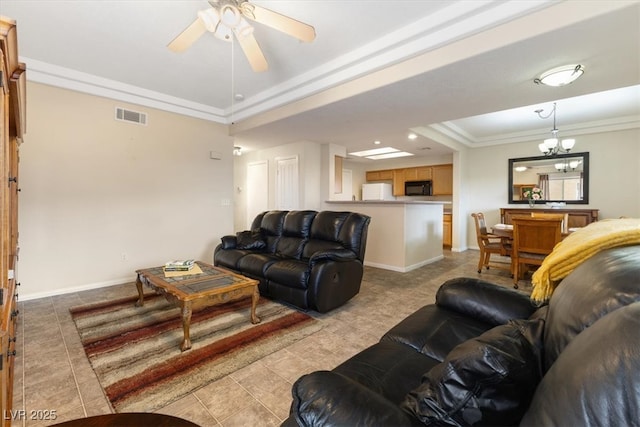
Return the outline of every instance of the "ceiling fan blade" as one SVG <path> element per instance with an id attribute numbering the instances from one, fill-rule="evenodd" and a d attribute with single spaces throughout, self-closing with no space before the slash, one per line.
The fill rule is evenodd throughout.
<path id="1" fill-rule="evenodd" d="M 243 35 L 236 32 L 236 37 L 254 72 L 262 72 L 268 70 L 268 64 L 261 49 L 252 33 Z"/>
<path id="2" fill-rule="evenodd" d="M 315 31 L 314 27 L 289 17 L 245 1 L 240 4 L 240 9 L 244 16 L 248 18 L 294 37 L 302 41 L 309 42 L 315 40 Z"/>
<path id="3" fill-rule="evenodd" d="M 175 38 L 167 45 L 169 49 L 174 52 L 183 52 L 188 48 L 199 38 L 206 32 L 206 28 L 204 22 L 198 17 L 194 22 Z"/>

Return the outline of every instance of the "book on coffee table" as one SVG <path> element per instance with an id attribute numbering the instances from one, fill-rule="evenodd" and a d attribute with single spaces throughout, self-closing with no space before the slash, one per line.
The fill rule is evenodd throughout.
<path id="1" fill-rule="evenodd" d="M 194 266 L 196 262 L 192 259 L 183 261 L 181 260 L 176 260 L 165 263 L 164 270 L 167 271 L 190 271 Z"/>

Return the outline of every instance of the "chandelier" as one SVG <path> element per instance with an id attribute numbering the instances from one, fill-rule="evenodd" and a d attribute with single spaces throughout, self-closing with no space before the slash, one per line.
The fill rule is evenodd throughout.
<path id="1" fill-rule="evenodd" d="M 538 145 L 539 150 L 546 156 L 552 156 L 561 153 L 569 153 L 575 144 L 575 139 L 564 139 L 560 141 L 558 138 L 558 130 L 556 126 L 556 103 L 554 102 L 552 110 L 546 116 L 541 113 L 545 110 L 541 109 L 535 110 L 539 117 L 543 119 L 546 119 L 553 115 L 553 128 L 551 131 L 552 137 L 544 140 L 543 142 Z"/>
<path id="2" fill-rule="evenodd" d="M 570 160 L 568 159 L 558 163 L 553 164 L 555 168 L 558 172 L 562 172 L 566 173 L 569 171 L 575 171 L 582 162 L 581 160 L 576 159 Z"/>

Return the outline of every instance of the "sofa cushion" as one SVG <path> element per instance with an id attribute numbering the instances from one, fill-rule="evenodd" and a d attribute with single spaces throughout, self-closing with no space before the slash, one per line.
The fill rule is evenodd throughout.
<path id="1" fill-rule="evenodd" d="M 309 237 L 312 223 L 318 212 L 311 210 L 306 210 L 304 211 L 290 211 L 285 217 L 283 225 L 283 235 L 287 236 L 304 238 L 305 239 Z"/>
<path id="2" fill-rule="evenodd" d="M 300 289 L 306 289 L 307 287 L 309 274 L 309 263 L 305 261 L 292 260 L 280 260 L 268 266 L 265 272 L 265 277 L 271 281 L 283 284 L 287 284 L 288 286 Z"/>
<path id="3" fill-rule="evenodd" d="M 636 302 L 613 312 L 603 317 L 577 336 L 569 343 L 539 384 L 529 408 L 520 425 L 524 427 L 551 426 L 622 426 L 639 425 L 640 415 L 640 302 Z"/>
<path id="4" fill-rule="evenodd" d="M 260 230 L 256 230 L 252 231 L 243 231 L 236 234 L 236 249 L 255 250 L 261 250 L 265 248 L 266 244 L 261 235 Z"/>
<path id="5" fill-rule="evenodd" d="M 220 266 L 225 267 L 236 270 L 237 269 L 238 261 L 245 256 L 251 253 L 249 250 L 230 249 L 220 250 L 215 253 L 215 264 Z"/>
<path id="6" fill-rule="evenodd" d="M 352 357 L 335 368 L 334 372 L 341 374 L 361 384 L 374 392 L 383 396 L 395 404 L 401 403 L 408 392 L 419 385 L 422 374 L 436 365 L 438 361 L 424 355 L 405 345 L 396 342 L 382 341 L 371 346 Z"/>
<path id="7" fill-rule="evenodd" d="M 398 427 L 415 425 L 414 420 L 409 415 L 396 405 L 379 394 L 344 376 L 332 371 L 317 371 L 310 374 L 304 375 L 295 382 L 292 388 L 293 401 L 291 407 L 292 416 L 280 427 L 291 426 L 301 427 L 322 426 L 390 426 Z M 351 408 L 358 407 L 357 411 Z"/>
<path id="8" fill-rule="evenodd" d="M 319 252 L 328 252 L 342 250 L 344 249 L 342 245 L 338 242 L 322 240 L 314 239 L 310 239 L 306 244 L 303 250 L 303 259 L 309 259 L 315 254 Z"/>
<path id="9" fill-rule="evenodd" d="M 329 241 L 338 241 L 340 231 L 344 223 L 345 219 L 349 216 L 349 212 L 344 212 L 322 211 L 316 215 L 311 227 L 310 238 Z"/>
<path id="10" fill-rule="evenodd" d="M 284 220 L 282 236 L 276 244 L 275 253 L 283 257 L 288 258 L 300 259 L 303 254 L 303 250 L 309 236 L 312 223 L 316 215 L 317 211 L 291 211 L 285 216 Z"/>
<path id="11" fill-rule="evenodd" d="M 266 251 L 274 254 L 276 245 L 283 232 L 284 222 L 285 217 L 289 211 L 267 211 L 262 217 L 259 228 L 262 236 L 266 244 Z"/>
<path id="12" fill-rule="evenodd" d="M 239 259 L 237 263 L 237 268 L 243 273 L 256 277 L 265 277 L 265 270 L 280 259 L 276 256 L 271 254 L 250 253 Z"/>
<path id="13" fill-rule="evenodd" d="M 456 312 L 433 305 L 428 305 L 421 308 L 404 319 L 390 330 L 382 337 L 383 341 L 394 341 L 409 346 L 417 351 L 438 361 L 442 361 L 453 348 L 465 341 L 478 336 L 494 326 L 489 324 Z"/>
<path id="14" fill-rule="evenodd" d="M 479 279 L 462 277 L 448 280 L 438 289 L 436 296 L 436 305 L 449 309 L 494 326 L 502 325 L 513 319 L 525 319 L 532 315 L 537 309 L 528 296 L 523 293 Z"/>
<path id="15" fill-rule="evenodd" d="M 528 407 L 534 391 L 540 380 L 541 375 L 540 362 L 540 346 L 544 324 L 542 319 L 536 320 L 514 320 L 505 325 L 498 326 L 473 339 L 466 341 L 453 349 L 443 362 L 437 365 L 424 375 L 421 385 L 407 394 L 402 406 L 427 425 L 514 425 L 518 423 Z"/>
<path id="16" fill-rule="evenodd" d="M 640 276 L 639 272 L 640 258 L 640 246 L 637 245 L 610 249 L 599 253 L 580 265 L 559 284 L 550 300 L 545 335 L 545 369 L 549 369 L 568 344 L 580 333 L 606 314 L 640 300 Z"/>

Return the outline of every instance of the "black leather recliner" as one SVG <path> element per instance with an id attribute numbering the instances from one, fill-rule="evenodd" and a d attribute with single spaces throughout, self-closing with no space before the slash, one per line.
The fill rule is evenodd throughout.
<path id="1" fill-rule="evenodd" d="M 214 264 L 229 269 L 258 280 L 261 295 L 284 301 L 300 308 L 326 312 L 342 305 L 359 292 L 363 273 L 363 263 L 370 217 L 358 213 L 307 210 L 303 211 L 269 211 L 259 214 L 254 220 L 250 230 L 224 237 L 214 252 Z"/>
<path id="2" fill-rule="evenodd" d="M 331 371 L 318 371 L 301 377 L 292 387 L 293 401 L 290 416 L 282 426 L 386 426 L 419 425 L 450 426 L 466 425 L 575 426 L 639 426 L 640 416 L 640 245 L 605 250 L 586 260 L 561 282 L 547 305 L 535 308 L 526 296 L 516 291 L 476 279 L 462 278 L 447 281 L 438 291 L 435 304 L 422 307 L 386 333 L 379 342 L 352 357 Z"/>

